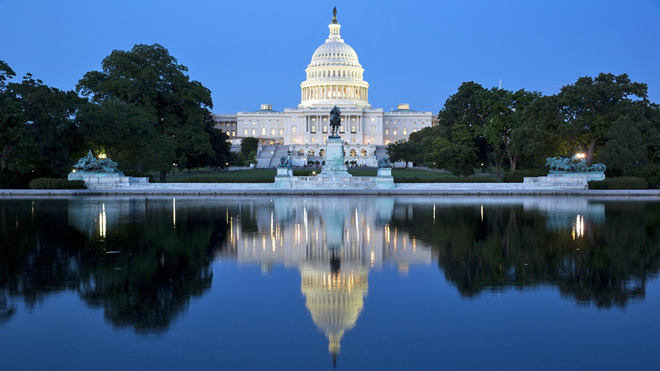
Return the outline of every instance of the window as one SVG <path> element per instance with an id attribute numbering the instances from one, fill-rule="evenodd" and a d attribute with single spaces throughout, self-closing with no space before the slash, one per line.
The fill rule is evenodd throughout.
<path id="1" fill-rule="evenodd" d="M 316 127 L 317 126 L 313 125 L 311 127 L 311 133 L 316 133 Z"/>
<path id="2" fill-rule="evenodd" d="M 252 129 L 252 136 L 256 136 L 256 129 Z"/>
<path id="3" fill-rule="evenodd" d="M 290 129 L 292 129 L 292 133 L 296 133 L 296 126 L 295 125 Z"/>
<path id="4" fill-rule="evenodd" d="M 315 152 L 312 148 L 312 150 L 309 150 L 308 155 L 309 156 L 315 156 Z"/>
<path id="5" fill-rule="evenodd" d="M 324 157 L 325 151 L 326 150 L 322 149 L 319 151 L 319 156 L 322 157 Z"/>
<path id="6" fill-rule="evenodd" d="M 284 135 L 284 129 L 280 128 L 279 131 L 279 135 L 282 136 Z"/>
<path id="7" fill-rule="evenodd" d="M 328 130 L 327 126 L 324 125 L 323 128 L 322 132 L 324 133 L 324 134 L 328 132 Z"/>
<path id="8" fill-rule="evenodd" d="M 389 135 L 389 129 L 385 129 L 385 135 Z"/>
<path id="9" fill-rule="evenodd" d="M 244 129 L 244 135 L 247 136 L 248 134 L 248 129 Z"/>
<path id="10" fill-rule="evenodd" d="M 350 155 L 351 157 L 355 157 L 356 155 L 356 151 L 355 149 L 351 149 L 350 151 Z"/>
<path id="11" fill-rule="evenodd" d="M 351 127 L 351 133 L 355 134 L 357 132 L 356 130 L 356 126 L 354 125 L 352 126 Z"/>
<path id="12" fill-rule="evenodd" d="M 397 135 L 397 129 L 394 129 L 393 131 L 393 135 Z"/>
<path id="13" fill-rule="evenodd" d="M 271 136 L 275 136 L 276 134 L 276 129 L 272 128 L 274 129 L 271 129 Z"/>
<path id="14" fill-rule="evenodd" d="M 375 125 L 371 125 L 371 133 L 375 133 L 376 129 L 376 126 Z"/>
<path id="15" fill-rule="evenodd" d="M 299 149 L 297 153 L 298 155 L 299 156 L 304 156 L 304 150 L 300 149 L 300 151 Z"/>
<path id="16" fill-rule="evenodd" d="M 366 156 L 367 154 L 367 153 L 366 149 L 362 149 L 361 152 L 361 156 Z"/>
<path id="17" fill-rule="evenodd" d="M 407 128 L 403 128 L 403 135 L 407 135 Z"/>
<path id="18" fill-rule="evenodd" d="M 261 135 L 264 136 L 266 135 L 266 128 L 261 128 Z"/>

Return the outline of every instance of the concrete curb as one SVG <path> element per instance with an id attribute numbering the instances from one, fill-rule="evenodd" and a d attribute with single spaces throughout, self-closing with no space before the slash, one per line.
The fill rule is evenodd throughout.
<path id="1" fill-rule="evenodd" d="M 135 196 L 158 195 L 224 196 L 231 195 L 247 195 L 251 196 L 266 195 L 376 195 L 384 196 L 409 195 L 429 196 L 434 195 L 469 195 L 480 196 L 489 195 L 512 196 L 552 196 L 556 195 L 569 196 L 586 196 L 647 197 L 660 199 L 660 190 L 594 190 L 572 189 L 540 189 L 504 188 L 481 189 L 470 183 L 453 183 L 449 185 L 444 183 L 405 184 L 398 184 L 395 189 L 274 189 L 272 184 L 254 184 L 220 183 L 198 187 L 193 184 L 164 183 L 162 188 L 156 182 L 148 186 L 134 186 L 103 190 L 97 189 L 75 190 L 0 190 L 0 197 L 47 196 L 62 197 L 84 196 L 121 195 Z"/>

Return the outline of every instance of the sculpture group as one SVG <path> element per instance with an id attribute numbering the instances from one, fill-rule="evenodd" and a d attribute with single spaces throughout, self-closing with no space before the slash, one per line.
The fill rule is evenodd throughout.
<path id="1" fill-rule="evenodd" d="M 550 166 L 550 174 L 578 172 L 579 173 L 603 173 L 607 167 L 604 164 L 598 163 L 588 167 L 584 158 L 578 158 L 576 155 L 569 158 L 559 157 L 547 157 L 545 166 Z"/>
<path id="2" fill-rule="evenodd" d="M 88 154 L 84 157 L 79 160 L 73 167 L 77 171 L 87 172 L 108 173 L 121 173 L 117 168 L 117 163 L 109 159 L 99 159 L 94 157 L 91 150 L 89 150 Z"/>

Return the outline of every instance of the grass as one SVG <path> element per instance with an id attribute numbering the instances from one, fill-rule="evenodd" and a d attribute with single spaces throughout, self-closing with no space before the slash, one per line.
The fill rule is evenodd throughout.
<path id="1" fill-rule="evenodd" d="M 223 171 L 202 171 L 184 172 L 173 174 L 167 174 L 167 183 L 273 183 L 276 173 L 276 169 L 251 169 L 249 170 Z M 401 183 L 468 182 L 493 182 L 497 180 L 491 176 L 486 176 L 456 177 L 449 173 L 429 170 L 417 169 L 393 169 L 392 172 L 395 182 Z M 377 176 L 377 170 L 373 168 L 367 169 L 359 168 L 361 169 L 349 169 L 349 173 L 356 177 Z M 312 171 L 320 172 L 318 168 L 309 168 L 307 169 L 298 169 L 294 170 L 294 176 L 303 176 L 310 175 Z M 153 179 L 158 179 L 157 174 Z"/>

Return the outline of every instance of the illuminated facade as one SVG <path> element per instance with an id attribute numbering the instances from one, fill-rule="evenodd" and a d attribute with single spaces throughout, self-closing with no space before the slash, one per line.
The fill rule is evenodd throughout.
<path id="1" fill-rule="evenodd" d="M 321 146 L 329 135 L 329 111 L 336 104 L 342 112 L 342 123 L 339 132 L 346 144 L 348 160 L 355 160 L 360 164 L 376 165 L 377 146 L 383 146 L 401 139 L 406 140 L 410 134 L 432 125 L 432 112 L 418 112 L 410 109 L 409 104 L 399 104 L 397 109 L 387 113 L 380 108 L 372 108 L 368 101 L 369 84 L 363 78 L 364 71 L 353 48 L 341 38 L 340 27 L 335 14 L 329 26 L 329 38 L 316 49 L 306 70 L 306 80 L 301 83 L 301 100 L 297 108 L 285 108 L 283 112 L 274 111 L 270 104 L 262 104 L 259 111 L 215 115 L 216 127 L 227 133 L 233 144 L 239 144 L 241 139 L 247 137 L 255 137 L 260 139 L 263 145 L 283 145 L 287 149 L 281 149 L 280 154 L 290 152 L 294 157 L 294 164 L 299 164 L 301 159 L 312 160 L 322 159 Z"/>

